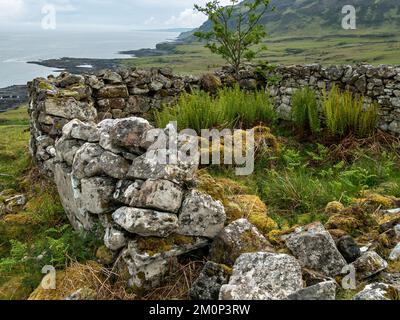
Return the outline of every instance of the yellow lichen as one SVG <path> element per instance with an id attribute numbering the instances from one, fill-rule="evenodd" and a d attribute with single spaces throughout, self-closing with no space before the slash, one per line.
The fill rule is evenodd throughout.
<path id="1" fill-rule="evenodd" d="M 187 236 L 179 235 L 173 235 L 167 238 L 147 237 L 143 238 L 139 238 L 136 243 L 138 249 L 142 252 L 147 253 L 150 257 L 160 253 L 172 250 L 175 246 L 179 246 L 192 244 L 195 242 L 195 238 Z"/>

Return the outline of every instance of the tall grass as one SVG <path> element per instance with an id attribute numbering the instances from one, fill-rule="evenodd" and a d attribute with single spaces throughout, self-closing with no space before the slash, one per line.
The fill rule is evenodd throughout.
<path id="1" fill-rule="evenodd" d="M 359 137 L 366 137 L 374 131 L 376 127 L 378 119 L 378 107 L 375 103 L 369 106 L 364 106 L 364 97 L 354 97 L 351 92 L 347 91 L 342 94 L 337 86 L 333 86 L 329 92 L 323 92 L 324 99 L 323 104 L 323 110 L 329 132 L 334 136 L 342 137 L 351 133 L 352 133 Z"/>
<path id="2" fill-rule="evenodd" d="M 179 99 L 176 105 L 172 106 L 166 106 L 161 110 L 155 111 L 154 118 L 158 127 L 165 127 L 170 121 L 177 121 L 179 130 L 190 128 L 200 133 L 201 129 L 216 128 L 249 128 L 260 123 L 267 124 L 271 124 L 275 119 L 275 114 L 268 94 L 261 91 L 250 93 L 243 92 L 238 86 L 231 88 L 225 88 L 220 90 L 215 98 L 204 92 L 200 91 L 193 94 L 183 94 Z"/>
<path id="3" fill-rule="evenodd" d="M 307 87 L 296 91 L 292 98 L 292 118 L 294 122 L 299 129 L 303 131 L 309 131 L 314 134 L 320 131 L 320 123 L 318 111 L 318 104 L 316 94 L 313 90 Z"/>

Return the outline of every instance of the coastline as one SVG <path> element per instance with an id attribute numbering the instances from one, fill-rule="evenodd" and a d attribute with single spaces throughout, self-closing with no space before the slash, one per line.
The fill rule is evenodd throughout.
<path id="1" fill-rule="evenodd" d="M 118 54 L 131 56 L 131 58 L 111 59 L 85 58 L 77 58 L 65 57 L 57 59 L 51 59 L 36 61 L 28 61 L 27 64 L 34 64 L 51 68 L 58 72 L 62 72 L 64 71 L 76 74 L 88 74 L 95 73 L 103 69 L 110 69 L 114 70 L 120 67 L 123 61 L 141 57 L 150 57 L 161 56 L 171 54 L 179 54 L 176 50 L 176 44 L 180 43 L 179 38 L 177 40 L 169 42 L 164 42 L 157 44 L 155 48 L 146 48 L 135 50 L 119 51 Z M 28 101 L 27 85 L 14 85 L 0 89 L 0 113 L 13 109 Z"/>

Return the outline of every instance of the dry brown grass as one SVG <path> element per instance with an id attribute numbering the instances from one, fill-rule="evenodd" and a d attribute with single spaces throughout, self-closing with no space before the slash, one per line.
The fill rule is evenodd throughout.
<path id="1" fill-rule="evenodd" d="M 144 295 L 143 298 L 145 300 L 189 300 L 189 292 L 192 285 L 199 275 L 204 266 L 205 261 L 191 261 L 186 263 L 180 264 L 172 270 L 159 287 L 152 290 Z"/>
<path id="2" fill-rule="evenodd" d="M 400 158 L 400 139 L 389 134 L 381 130 L 378 130 L 366 138 L 358 138 L 353 135 L 350 135 L 345 138 L 338 144 L 333 144 L 330 148 L 329 156 L 327 157 L 327 161 L 342 161 L 351 162 L 357 159 L 357 155 L 356 150 L 362 150 L 365 154 L 365 150 L 369 150 L 373 154 L 378 155 L 385 151 L 390 151 L 397 155 L 398 158 Z"/>

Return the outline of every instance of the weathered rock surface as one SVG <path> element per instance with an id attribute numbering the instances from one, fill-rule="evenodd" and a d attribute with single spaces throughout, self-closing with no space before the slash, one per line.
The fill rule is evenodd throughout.
<path id="1" fill-rule="evenodd" d="M 369 251 L 364 254 L 359 258 L 352 264 L 356 271 L 358 279 L 366 279 L 374 275 L 379 273 L 384 270 L 388 267 L 388 263 L 375 252 L 373 251 Z"/>
<path id="2" fill-rule="evenodd" d="M 391 296 L 396 290 L 396 289 L 387 284 L 383 283 L 374 283 L 369 285 L 368 285 L 360 292 L 354 296 L 353 300 L 391 300 Z"/>
<path id="3" fill-rule="evenodd" d="M 219 296 L 220 300 L 282 300 L 286 299 L 292 294 L 304 288 L 303 284 L 300 265 L 294 257 L 284 254 L 262 253 L 251 253 L 241 255 L 237 260 L 233 268 L 233 273 L 230 279 L 229 284 L 222 286 Z"/>
<path id="4" fill-rule="evenodd" d="M 238 257 L 245 253 L 258 252 L 273 252 L 273 248 L 266 238 L 259 232 L 255 226 L 245 219 L 241 219 L 232 223 L 222 230 L 214 240 L 211 246 L 209 258 L 212 261 L 230 266 L 233 266 Z"/>
<path id="5" fill-rule="evenodd" d="M 389 259 L 389 260 L 393 261 L 397 261 L 400 260 L 400 244 L 399 242 L 395 248 L 394 248 L 390 254 Z"/>
<path id="6" fill-rule="evenodd" d="M 303 267 L 318 271 L 328 276 L 333 277 L 340 274 L 344 266 L 347 265 L 346 261 L 337 249 L 334 241 L 331 236 L 320 223 L 315 223 L 307 226 L 297 228 L 293 233 L 282 237 L 288 247 Z"/>
<path id="7" fill-rule="evenodd" d="M 227 284 L 232 271 L 224 265 L 217 264 L 213 262 L 209 261 L 205 265 L 198 278 L 193 284 L 190 290 L 190 296 L 192 300 L 218 300 L 220 290 L 223 285 Z"/>
<path id="8" fill-rule="evenodd" d="M 337 285 L 335 281 L 328 281 L 326 282 L 322 282 L 317 284 L 298 291 L 288 296 L 288 300 L 336 300 L 336 293 Z"/>
<path id="9" fill-rule="evenodd" d="M 178 217 L 174 214 L 155 211 L 151 210 L 123 207 L 113 213 L 113 218 L 116 223 L 128 232 L 146 237 L 147 236 L 167 237 L 176 231 L 178 227 Z"/>
<path id="10" fill-rule="evenodd" d="M 168 212 L 177 213 L 181 207 L 183 198 L 183 189 L 179 186 L 172 182 L 167 180 L 146 180 L 141 186 L 139 190 L 135 194 L 135 196 L 131 197 L 130 206 L 148 208 Z"/>
<path id="11" fill-rule="evenodd" d="M 107 152 L 102 153 L 99 160 L 99 166 L 104 173 L 109 176 L 116 179 L 123 179 L 125 178 L 131 164 L 124 158 L 111 152 L 105 151 Z"/>
<path id="12" fill-rule="evenodd" d="M 81 204 L 84 209 L 93 214 L 100 214 L 107 213 L 113 211 L 114 207 L 112 204 L 112 197 L 115 190 L 115 180 L 110 178 L 100 177 L 92 177 L 94 178 L 82 179 L 81 182 Z"/>
<path id="13" fill-rule="evenodd" d="M 193 236 L 198 236 L 210 238 L 216 237 L 223 228 L 226 220 L 226 216 L 224 207 L 220 201 L 213 200 L 211 196 L 205 194 L 192 189 L 191 194 L 187 195 L 182 205 L 182 209 L 179 216 L 179 222 L 180 226 L 179 233 L 184 235 Z"/>
<path id="14" fill-rule="evenodd" d="M 104 238 L 104 242 L 107 248 L 113 251 L 117 251 L 122 248 L 126 246 L 127 242 L 127 237 L 126 239 L 125 233 L 119 230 L 114 227 L 108 227 L 106 230 Z"/>

